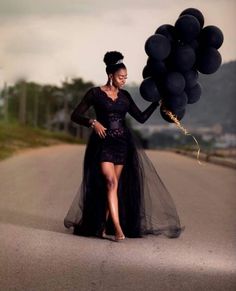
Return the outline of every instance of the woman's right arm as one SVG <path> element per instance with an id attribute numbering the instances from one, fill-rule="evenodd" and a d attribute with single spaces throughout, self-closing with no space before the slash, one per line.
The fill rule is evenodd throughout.
<path id="1" fill-rule="evenodd" d="M 88 90 L 81 101 L 76 107 L 71 114 L 71 120 L 76 123 L 87 127 L 91 127 L 90 126 L 93 121 L 93 119 L 83 115 L 93 104 L 93 95 L 92 88 Z"/>
<path id="2" fill-rule="evenodd" d="M 128 97 L 130 102 L 129 107 L 128 113 L 133 117 L 139 122 L 141 123 L 145 123 L 146 119 L 147 121 L 148 119 L 159 105 L 159 101 L 152 102 L 144 111 L 141 111 L 134 101 L 132 97 L 131 96 L 128 91 L 125 91 L 127 96 Z"/>

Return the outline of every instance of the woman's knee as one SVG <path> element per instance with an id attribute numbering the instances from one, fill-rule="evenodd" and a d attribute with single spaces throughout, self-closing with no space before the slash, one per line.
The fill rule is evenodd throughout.
<path id="1" fill-rule="evenodd" d="M 118 182 L 115 171 L 114 170 L 114 165 L 111 164 L 113 163 L 108 162 L 104 162 L 101 164 L 102 172 L 106 180 L 108 190 L 113 190 L 117 188 L 118 184 Z"/>
<path id="2" fill-rule="evenodd" d="M 112 190 L 117 189 L 118 183 L 116 176 L 115 175 L 109 176 L 111 175 L 107 176 L 106 175 L 107 186 L 108 190 Z"/>

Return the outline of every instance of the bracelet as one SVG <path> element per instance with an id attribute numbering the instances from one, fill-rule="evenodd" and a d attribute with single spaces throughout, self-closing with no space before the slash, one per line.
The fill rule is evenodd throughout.
<path id="1" fill-rule="evenodd" d="M 90 127 L 93 128 L 94 128 L 95 122 L 98 120 L 94 119 L 93 118 L 93 122 L 92 122 Z"/>

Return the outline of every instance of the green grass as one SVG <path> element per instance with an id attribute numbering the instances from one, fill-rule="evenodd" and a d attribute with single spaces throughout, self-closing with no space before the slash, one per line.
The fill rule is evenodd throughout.
<path id="1" fill-rule="evenodd" d="M 42 129 L 26 126 L 19 125 L 18 123 L 7 123 L 0 120 L 0 160 L 6 159 L 18 151 L 24 149 L 29 148 L 33 148 L 63 143 L 75 143 L 73 144 L 84 143 L 80 139 L 72 137 L 68 134 L 63 133 L 59 132 L 54 132 Z"/>

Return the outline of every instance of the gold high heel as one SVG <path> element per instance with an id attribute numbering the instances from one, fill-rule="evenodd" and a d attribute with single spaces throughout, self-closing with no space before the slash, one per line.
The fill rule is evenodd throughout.
<path id="1" fill-rule="evenodd" d="M 106 233 L 106 229 L 104 228 L 101 234 L 102 239 L 103 238 L 106 238 L 107 234 Z"/>
<path id="2" fill-rule="evenodd" d="M 115 235 L 115 241 L 121 241 L 125 239 L 126 238 L 125 235 Z"/>
<path id="3" fill-rule="evenodd" d="M 99 233 L 99 237 L 102 238 L 106 238 L 107 236 L 106 232 L 106 228 L 105 223 L 103 223 L 101 229 Z"/>

